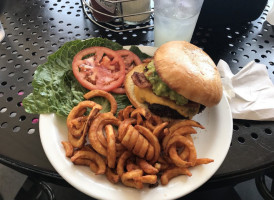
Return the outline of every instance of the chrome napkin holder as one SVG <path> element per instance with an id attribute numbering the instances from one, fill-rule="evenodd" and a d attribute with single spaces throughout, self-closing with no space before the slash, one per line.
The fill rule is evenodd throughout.
<path id="1" fill-rule="evenodd" d="M 152 8 L 148 11 L 135 13 L 131 14 L 123 14 L 122 3 L 127 2 L 134 1 L 138 1 L 136 0 L 104 0 L 105 2 L 112 3 L 116 5 L 116 9 L 120 9 L 119 10 L 121 14 L 117 15 L 112 15 L 101 12 L 92 7 L 91 3 L 90 2 L 86 0 L 82 0 L 83 11 L 90 21 L 102 28 L 115 32 L 123 32 L 136 30 L 141 29 L 145 29 L 152 28 L 154 27 L 153 20 L 153 15 L 154 9 Z M 141 15 L 143 14 L 149 14 L 149 20 L 146 22 L 134 25 L 126 24 L 124 18 L 127 17 Z M 96 12 L 104 16 L 113 18 L 114 19 L 110 22 L 100 22 L 93 17 L 93 12 Z"/>

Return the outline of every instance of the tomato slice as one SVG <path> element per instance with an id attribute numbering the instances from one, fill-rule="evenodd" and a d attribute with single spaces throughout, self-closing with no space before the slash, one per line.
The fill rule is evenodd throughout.
<path id="1" fill-rule="evenodd" d="M 133 68 L 138 65 L 142 64 L 142 62 L 138 56 L 132 52 L 128 50 L 124 49 L 116 51 L 122 58 L 125 64 L 125 72 L 126 74 Z M 112 92 L 120 94 L 124 94 L 125 92 L 124 86 L 122 83 L 122 86 L 113 90 L 112 91 Z"/>
<path id="2" fill-rule="evenodd" d="M 98 89 L 106 91 L 110 91 L 121 86 L 123 83 L 125 76 L 125 64 L 121 56 L 113 50 L 105 47 L 100 47 L 96 46 L 94 47 L 87 48 L 77 53 L 74 57 L 72 64 L 72 68 L 74 75 L 81 85 L 86 88 L 90 90 Z"/>
<path id="3" fill-rule="evenodd" d="M 131 51 L 124 49 L 123 50 L 119 50 L 115 52 L 118 53 L 122 58 L 125 64 L 126 70 L 125 68 L 127 74 L 127 72 L 128 72 L 134 67 L 138 65 L 142 64 L 142 62 L 138 56 Z"/>

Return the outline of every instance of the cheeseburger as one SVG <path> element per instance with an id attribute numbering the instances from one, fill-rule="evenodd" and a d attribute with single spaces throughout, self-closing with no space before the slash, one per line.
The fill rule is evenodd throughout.
<path id="1" fill-rule="evenodd" d="M 144 107 L 153 113 L 162 117 L 172 118 L 176 119 L 183 118 L 191 119 L 195 115 L 201 112 L 206 107 L 212 107 L 220 102 L 222 95 L 222 85 L 219 73 L 216 66 L 210 57 L 201 49 L 185 41 L 172 41 L 162 45 L 157 49 L 151 62 L 142 64 L 136 67 L 127 74 L 125 81 L 125 88 L 128 98 L 135 107 Z"/>

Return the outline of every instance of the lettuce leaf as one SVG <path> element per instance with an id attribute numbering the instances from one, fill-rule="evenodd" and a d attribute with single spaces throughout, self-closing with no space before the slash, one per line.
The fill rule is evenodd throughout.
<path id="1" fill-rule="evenodd" d="M 141 60 L 143 60 L 147 58 L 151 58 L 151 56 L 147 54 L 142 52 L 137 46 L 133 45 L 132 45 L 129 50 L 136 54 Z"/>
<path id="2" fill-rule="evenodd" d="M 71 65 L 73 58 L 80 50 L 93 46 L 102 46 L 110 48 L 114 50 L 119 50 L 123 48 L 120 44 L 111 41 L 107 39 L 99 38 L 92 38 L 85 40 L 77 40 L 65 43 L 60 49 L 48 57 L 48 62 L 38 66 L 35 72 L 33 82 L 32 80 L 33 92 L 23 99 L 23 105 L 26 111 L 26 112 L 36 114 L 55 113 L 61 116 L 67 116 L 73 107 L 77 105 L 79 102 L 84 100 L 83 96 L 88 90 L 82 87 L 75 78 L 72 71 L 72 65 Z M 131 104 L 130 103 L 126 95 L 114 95 L 117 101 L 118 107 L 119 110 Z M 98 96 L 97 98 L 91 99 L 104 106 L 103 112 L 110 110 L 110 106 L 107 100 Z"/>

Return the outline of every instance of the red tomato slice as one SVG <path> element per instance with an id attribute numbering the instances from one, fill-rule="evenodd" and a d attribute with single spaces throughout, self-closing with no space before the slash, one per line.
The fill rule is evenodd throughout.
<path id="1" fill-rule="evenodd" d="M 142 64 L 142 62 L 137 55 L 132 52 L 128 50 L 122 49 L 124 50 L 120 50 L 116 51 L 122 58 L 125 64 L 125 72 L 126 74 L 133 68 L 138 65 Z M 122 83 L 122 86 L 113 90 L 112 91 L 112 92 L 120 94 L 124 94 L 125 92 L 124 86 Z"/>
<path id="2" fill-rule="evenodd" d="M 124 49 L 123 50 L 119 50 L 115 52 L 117 53 L 123 58 L 126 68 L 126 73 L 128 72 L 134 67 L 138 65 L 142 64 L 142 62 L 138 56 L 131 51 Z"/>
<path id="3" fill-rule="evenodd" d="M 108 48 L 104 47 L 99 47 L 91 47 L 83 50 L 77 53 L 74 57 L 72 64 L 72 68 L 74 75 L 81 85 L 86 88 L 90 90 L 98 89 L 106 91 L 110 91 L 121 86 L 123 83 L 125 76 L 125 65 L 123 60 L 121 56 L 114 51 Z"/>

